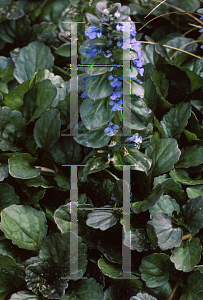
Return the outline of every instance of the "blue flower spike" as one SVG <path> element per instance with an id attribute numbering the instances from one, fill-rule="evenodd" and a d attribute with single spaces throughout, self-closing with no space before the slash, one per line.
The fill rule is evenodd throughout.
<path id="1" fill-rule="evenodd" d="M 107 133 L 108 136 L 112 136 L 116 134 L 117 130 L 119 127 L 120 126 L 116 125 L 112 122 L 109 123 L 107 128 L 105 128 L 104 132 Z"/>
<path id="2" fill-rule="evenodd" d="M 126 139 L 125 142 L 134 142 L 135 144 L 135 146 L 137 146 L 139 150 L 140 144 L 142 143 L 142 139 L 141 135 L 140 138 L 138 133 L 137 133 L 135 134 L 131 137 Z"/>

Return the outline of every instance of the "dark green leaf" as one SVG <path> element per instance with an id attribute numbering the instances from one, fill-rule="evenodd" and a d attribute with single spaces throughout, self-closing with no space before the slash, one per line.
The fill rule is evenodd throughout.
<path id="1" fill-rule="evenodd" d="M 35 141 L 38 146 L 38 147 L 47 149 L 51 148 L 58 139 L 59 139 L 60 135 L 60 125 L 61 127 L 60 115 L 59 111 L 56 109 L 50 109 L 52 110 L 47 110 L 37 121 L 35 124 L 34 131 L 34 137 Z"/>
<path id="2" fill-rule="evenodd" d="M 77 282 L 77 285 L 76 285 L 74 290 L 77 297 L 81 300 L 91 300 L 95 299 L 99 300 L 103 300 L 104 295 L 103 288 L 96 280 L 92 278 L 89 278 L 85 280 L 81 280 Z"/>
<path id="3" fill-rule="evenodd" d="M 191 107 L 190 103 L 186 103 L 182 102 L 183 103 L 180 103 L 176 106 L 172 108 L 171 109 L 163 118 L 163 121 L 161 121 L 161 124 L 167 138 L 174 138 L 178 140 L 183 130 L 187 124 L 189 118 L 191 114 Z"/>
<path id="4" fill-rule="evenodd" d="M 79 123 L 79 128 L 81 131 L 81 132 L 79 131 L 79 135 L 73 137 L 76 142 L 86 147 L 101 148 L 107 145 L 111 137 L 107 135 L 104 131 L 104 129 L 108 126 L 102 126 L 102 127 L 91 130 L 87 130 L 82 123 Z M 81 136 L 80 134 L 81 133 Z"/>
<path id="5" fill-rule="evenodd" d="M 66 42 L 66 43 L 59 47 L 55 52 L 57 54 L 64 57 L 70 57 L 70 42 Z"/>
<path id="6" fill-rule="evenodd" d="M 159 199 L 155 204 L 156 205 L 152 206 L 149 210 L 151 219 L 154 215 L 161 213 L 162 212 L 172 217 L 172 215 L 173 211 L 177 211 L 178 213 L 180 212 L 180 208 L 178 204 L 174 198 L 173 200 L 170 196 L 166 195 L 162 195 Z"/>
<path id="7" fill-rule="evenodd" d="M 167 283 L 169 279 L 170 270 L 172 263 L 170 262 L 170 258 L 168 255 L 161 253 L 155 253 L 150 255 L 143 258 L 140 266 L 139 269 L 141 273 L 141 277 L 146 283 L 147 287 L 149 287 L 153 288 L 161 286 Z"/>
<path id="8" fill-rule="evenodd" d="M 151 193 L 145 200 L 133 203 L 132 205 L 132 209 L 134 213 L 138 214 L 147 210 L 151 207 L 155 205 L 155 204 L 159 199 L 162 196 L 163 192 L 161 185 L 159 184 L 153 189 Z"/>
<path id="9" fill-rule="evenodd" d="M 51 80 L 47 79 L 38 83 L 30 90 L 25 94 L 24 99 L 23 115 L 29 122 L 33 121 L 37 118 L 45 111 L 50 107 L 55 98 L 57 93 L 57 89 L 56 88 L 51 82 Z"/>
<path id="10" fill-rule="evenodd" d="M 180 300 L 192 300 L 196 299 L 194 297 L 198 292 L 203 290 L 203 274 L 201 274 L 197 271 L 198 272 L 194 272 L 191 274 L 190 275 L 187 280 L 187 287 L 183 289 L 183 293 L 181 297 L 180 296 Z"/>
<path id="11" fill-rule="evenodd" d="M 120 276 L 118 275 L 122 275 L 122 269 L 121 265 L 117 264 L 114 264 L 103 258 L 100 258 L 98 261 L 98 266 L 102 273 L 106 276 L 110 277 L 111 278 L 115 278 Z"/>
<path id="12" fill-rule="evenodd" d="M 13 258 L 9 256 L 0 254 L 0 292 L 9 292 L 14 291 L 20 287 L 24 281 L 24 267 L 17 264 Z"/>
<path id="13" fill-rule="evenodd" d="M 199 262 L 201 258 L 201 251 L 202 247 L 199 238 L 195 238 L 190 241 L 183 241 L 179 247 L 172 250 L 172 254 L 170 258 L 171 261 L 175 264 L 175 268 L 180 271 L 187 272 L 191 272 Z"/>
<path id="14" fill-rule="evenodd" d="M 174 247 L 179 247 L 182 241 L 183 232 L 181 228 L 177 227 L 174 226 L 172 217 L 167 215 L 163 213 L 159 213 L 155 215 L 154 216 L 152 220 L 147 223 L 153 226 L 154 226 L 155 230 L 158 240 L 158 244 L 160 248 L 160 249 L 164 250 L 171 249 Z"/>
<path id="15" fill-rule="evenodd" d="M 183 206 L 184 214 L 185 221 L 188 225 L 187 229 L 192 233 L 198 233 L 201 228 L 203 228 L 203 196 L 198 196 L 197 198 L 193 198 L 188 200 L 186 205 Z"/>
<path id="16" fill-rule="evenodd" d="M 21 155 L 17 155 L 17 154 L 8 159 L 9 170 L 9 174 L 13 177 L 23 179 L 27 179 L 39 176 L 40 172 L 41 174 L 41 169 L 39 168 L 35 169 L 37 168 L 31 166 L 28 159 L 27 159 Z"/>
<path id="17" fill-rule="evenodd" d="M 19 196 L 16 195 L 13 186 L 12 186 L 7 183 L 0 183 L 0 192 L 1 190 L 0 197 L 0 211 L 7 207 L 8 206 L 14 204 L 19 204 L 20 200 L 19 201 Z"/>
<path id="18" fill-rule="evenodd" d="M 180 151 L 176 140 L 172 138 L 167 138 L 169 139 L 160 139 L 156 140 L 153 144 L 146 148 L 146 152 L 145 150 L 146 155 L 152 159 L 152 165 L 150 170 L 148 171 L 155 176 L 165 173 L 171 170 L 174 166 L 174 165 L 178 160 L 180 155 Z"/>
<path id="19" fill-rule="evenodd" d="M 82 239 L 73 232 L 70 231 L 65 233 L 53 233 L 42 242 L 40 253 L 39 251 L 39 256 L 42 260 L 50 263 L 57 267 L 57 269 L 65 272 L 69 276 L 78 274 L 78 280 L 85 273 L 87 264 L 86 255 L 87 248 L 85 244 L 82 243 Z M 72 248 L 72 253 L 76 252 L 73 249 L 78 249 L 78 266 L 77 273 L 71 273 L 70 266 L 70 258 L 74 262 L 76 258 L 71 256 L 70 249 L 70 237 L 72 242 L 71 246 Z"/>
<path id="20" fill-rule="evenodd" d="M 70 164 L 78 164 L 80 163 L 82 154 L 81 153 L 81 146 L 77 143 L 76 143 L 72 137 L 67 137 L 61 137 L 49 150 L 53 157 L 56 162 L 61 165 Z"/>
<path id="21" fill-rule="evenodd" d="M 119 214 L 116 213 L 109 205 L 105 205 L 104 208 L 104 209 L 95 210 L 88 214 L 86 223 L 87 225 L 96 229 L 105 230 L 115 225 L 117 222 L 119 218 Z"/>
<path id="22" fill-rule="evenodd" d="M 200 186 L 195 186 L 186 188 L 186 191 L 189 198 L 195 198 L 199 196 L 203 196 L 203 185 L 198 185 Z"/>
<path id="23" fill-rule="evenodd" d="M 184 170 L 180 169 L 175 169 L 173 170 L 169 173 L 172 178 L 178 182 L 184 185 L 192 185 L 203 184 L 203 179 L 192 179 L 190 178 L 188 173 Z"/>
<path id="24" fill-rule="evenodd" d="M 132 230 L 125 234 L 124 242 L 123 243 L 132 250 L 135 250 L 139 252 L 146 251 L 149 249 L 149 244 L 147 244 L 146 238 L 146 234 L 144 229 L 142 228 L 138 229 Z"/>
<path id="25" fill-rule="evenodd" d="M 8 166 L 6 164 L 0 163 L 0 182 L 4 180 L 4 179 L 8 177 L 9 173 Z"/>
<path id="26" fill-rule="evenodd" d="M 112 92 L 114 88 L 110 85 L 110 81 L 108 79 L 109 75 L 108 73 L 104 73 L 106 74 L 99 75 L 96 77 L 90 77 L 86 80 L 86 84 L 85 86 L 86 92 L 89 98 L 94 99 L 92 100 L 97 100 L 105 98 Z"/>
<path id="27" fill-rule="evenodd" d="M 17 80 L 21 83 L 28 80 L 32 78 L 33 74 L 40 69 L 48 69 L 50 70 L 53 65 L 54 58 L 52 54 L 51 53 L 50 48 L 36 41 L 32 42 L 27 46 L 21 49 L 18 57 L 15 62 L 16 67 L 14 71 L 14 75 Z"/>
<path id="28" fill-rule="evenodd" d="M 80 115 L 83 123 L 86 128 L 90 130 L 100 127 L 110 122 L 114 115 L 114 111 L 111 111 L 112 106 L 109 105 L 109 101 L 106 100 L 108 99 L 100 99 L 102 100 L 95 101 L 89 98 L 86 98 L 80 107 Z"/>
<path id="29" fill-rule="evenodd" d="M 193 145 L 194 146 L 189 146 L 181 150 L 181 155 L 179 160 L 175 165 L 176 168 L 188 168 L 194 166 L 201 165 L 199 164 L 203 163 L 203 146 Z"/>
<path id="30" fill-rule="evenodd" d="M 20 248 L 38 251 L 40 247 L 42 241 L 46 235 L 47 231 L 47 228 L 45 215 L 42 211 L 38 211 L 30 206 L 16 205 L 14 204 L 2 210 L 1 215 L 1 229 L 5 234 L 7 238 L 12 240 L 12 242 Z"/>

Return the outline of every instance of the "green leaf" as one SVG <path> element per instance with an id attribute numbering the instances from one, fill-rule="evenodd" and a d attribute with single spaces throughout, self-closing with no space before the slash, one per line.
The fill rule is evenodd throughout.
<path id="1" fill-rule="evenodd" d="M 147 223 L 153 226 L 154 226 L 155 230 L 158 240 L 158 244 L 160 248 L 160 249 L 164 250 L 171 249 L 174 247 L 179 247 L 182 241 L 183 231 L 181 228 L 177 227 L 174 226 L 172 217 L 167 215 L 163 213 L 159 213 L 155 215 L 154 216 L 152 220 Z"/>
<path id="2" fill-rule="evenodd" d="M 131 120 L 126 119 L 125 122 L 125 126 L 132 129 L 136 130 L 136 132 L 142 131 L 147 129 L 148 123 L 151 128 L 153 127 L 152 122 L 153 124 L 153 116 L 152 111 L 148 108 L 146 104 L 141 98 L 137 98 L 136 96 L 132 95 L 131 99 L 131 103 L 127 103 L 123 106 L 126 113 L 127 115 L 127 113 L 131 116 Z M 122 121 L 122 118 L 119 114 L 120 118 L 120 121 Z"/>
<path id="3" fill-rule="evenodd" d="M 145 200 L 133 203 L 132 205 L 132 209 L 134 213 L 138 214 L 147 210 L 151 207 L 155 205 L 155 204 L 159 199 L 162 196 L 163 192 L 161 185 L 157 185 L 152 191 L 148 197 Z"/>
<path id="4" fill-rule="evenodd" d="M 191 107 L 190 103 L 186 103 L 182 102 L 173 107 L 172 107 L 170 111 L 163 117 L 163 121 L 161 121 L 161 124 L 167 138 L 174 138 L 178 140 L 183 130 L 187 124 L 189 118 L 191 114 Z"/>
<path id="5" fill-rule="evenodd" d="M 32 300 L 39 300 L 38 296 L 37 296 L 31 292 L 29 291 L 20 291 L 12 295 L 10 299 L 8 300 L 29 300 L 27 299 Z"/>
<path id="6" fill-rule="evenodd" d="M 158 94 L 161 98 L 164 101 L 168 94 L 169 85 L 169 82 L 164 73 L 160 71 L 155 68 L 154 68 L 151 74 L 151 78 L 154 83 L 156 90 Z"/>
<path id="7" fill-rule="evenodd" d="M 0 197 L 0 211 L 2 210 L 10 205 L 15 204 L 19 204 L 20 200 L 19 201 L 19 196 L 16 195 L 13 186 L 12 186 L 7 183 L 0 183 L 0 192 L 1 190 Z"/>
<path id="8" fill-rule="evenodd" d="M 33 132 L 35 141 L 38 146 L 38 147 L 47 149 L 51 148 L 58 139 L 59 139 L 60 135 L 60 125 L 61 127 L 60 114 L 58 110 L 59 109 L 53 109 L 45 111 L 42 116 L 39 118 L 35 124 L 34 130 Z"/>
<path id="9" fill-rule="evenodd" d="M 171 261 L 175 264 L 175 268 L 180 271 L 187 272 L 191 272 L 199 262 L 201 258 L 201 251 L 202 247 L 199 238 L 195 238 L 190 241 L 189 240 L 185 241 L 183 241 L 179 247 L 172 250 L 172 254 L 170 258 Z"/>
<path id="10" fill-rule="evenodd" d="M 170 270 L 172 263 L 170 262 L 170 258 L 168 255 L 161 253 L 155 253 L 150 255 L 143 258 L 140 265 L 139 269 L 141 273 L 141 277 L 146 283 L 147 287 L 153 288 L 161 286 L 167 283 L 169 279 Z"/>
<path id="11" fill-rule="evenodd" d="M 31 81 L 29 80 L 20 84 L 13 89 L 7 94 L 4 94 L 4 98 L 3 101 L 4 105 L 9 107 L 9 108 L 13 110 L 17 110 L 22 111 L 22 109 L 24 102 L 24 96 L 28 91 L 31 87 Z"/>
<path id="12" fill-rule="evenodd" d="M 203 179 L 192 179 L 190 178 L 188 173 L 184 170 L 180 169 L 176 169 L 172 170 L 169 174 L 173 179 L 180 183 L 184 185 L 192 185 L 203 184 Z"/>
<path id="13" fill-rule="evenodd" d="M 189 198 L 195 198 L 199 196 L 203 196 L 203 185 L 198 185 L 200 186 L 195 186 L 186 188 L 186 191 Z"/>
<path id="14" fill-rule="evenodd" d="M 188 225 L 187 229 L 192 233 L 198 233 L 201 228 L 203 228 L 203 196 L 198 196 L 197 198 L 193 198 L 188 200 L 186 205 L 183 206 L 184 216 L 185 221 Z"/>
<path id="15" fill-rule="evenodd" d="M 9 173 L 7 164 L 0 163 L 0 182 L 4 180 L 4 179 L 8 177 Z"/>
<path id="16" fill-rule="evenodd" d="M 132 230 L 126 233 L 125 236 L 123 243 L 132 250 L 135 250 L 139 252 L 146 251 L 149 249 L 149 244 L 147 244 L 147 239 L 145 231 L 143 228 Z"/>
<path id="17" fill-rule="evenodd" d="M 55 181 L 57 182 L 58 186 L 65 189 L 65 190 L 69 190 L 70 188 L 70 182 L 68 178 L 62 174 L 57 173 L 54 177 Z"/>
<path id="18" fill-rule="evenodd" d="M 203 274 L 202 274 L 198 272 L 194 272 L 192 273 L 191 273 L 187 280 L 187 287 L 183 289 L 183 293 L 181 297 L 180 296 L 180 300 L 195 300 L 194 296 L 198 293 L 198 292 L 203 290 Z"/>
<path id="19" fill-rule="evenodd" d="M 178 160 L 181 152 L 180 151 L 176 140 L 172 138 L 167 138 L 169 139 L 160 139 L 156 140 L 153 144 L 146 148 L 145 154 L 152 159 L 152 165 L 150 171 L 149 169 L 149 173 L 153 174 L 153 176 L 156 176 L 167 172 L 171 170 L 174 166 L 174 165 Z"/>
<path id="20" fill-rule="evenodd" d="M 36 41 L 32 42 L 27 46 L 21 49 L 18 57 L 15 62 L 16 67 L 14 71 L 14 75 L 17 80 L 21 83 L 28 80 L 32 78 L 33 74 L 39 70 L 40 69 L 48 69 L 50 70 L 53 65 L 54 59 L 53 54 L 52 56 L 50 48 Z"/>
<path id="21" fill-rule="evenodd" d="M 103 54 L 97 54 L 97 56 L 95 57 L 90 56 L 88 57 L 84 60 L 84 64 L 91 65 L 91 67 L 83 67 L 85 71 L 88 75 L 93 76 L 103 74 L 111 70 L 111 63 L 110 58 L 106 58 Z M 105 66 L 105 65 L 109 65 L 110 66 Z M 101 66 L 99 65 L 103 65 L 104 66 Z"/>
<path id="22" fill-rule="evenodd" d="M 122 171 L 123 169 L 122 165 L 131 165 L 131 170 L 136 170 L 144 172 L 148 171 L 150 169 L 152 161 L 151 160 L 149 157 L 135 148 L 133 147 L 128 147 L 127 145 L 127 153 L 122 149 L 113 148 L 113 163 L 116 169 Z"/>
<path id="23" fill-rule="evenodd" d="M 0 107 L 0 139 L 13 143 L 16 143 L 23 140 L 24 139 L 26 134 L 25 131 L 26 124 L 24 118 L 23 118 L 21 113 L 17 111 L 12 111 L 9 107 L 3 106 L 4 107 Z"/>
<path id="24" fill-rule="evenodd" d="M 181 150 L 181 155 L 179 160 L 175 165 L 176 168 L 188 168 L 194 166 L 201 165 L 199 164 L 203 163 L 203 146 L 193 145 L 194 146 L 189 146 Z"/>
<path id="25" fill-rule="evenodd" d="M 112 92 L 114 88 L 110 85 L 110 83 L 108 79 L 109 76 L 108 73 L 104 73 L 106 74 L 99 75 L 96 77 L 89 77 L 86 81 L 85 89 L 88 96 L 90 98 L 96 101 L 97 100 L 105 98 Z"/>
<path id="26" fill-rule="evenodd" d="M 69 279 L 63 271 L 59 269 L 53 264 L 50 263 L 46 261 L 38 261 L 40 262 L 33 263 L 26 267 L 26 275 L 25 280 L 27 284 L 28 289 L 32 290 L 35 294 L 39 294 L 39 291 L 45 297 L 49 299 L 59 299 L 64 295 L 65 291 L 65 290 L 68 286 L 68 283 L 67 283 Z"/>
<path id="27" fill-rule="evenodd" d="M 139 97 L 143 97 L 144 95 L 144 90 L 143 86 L 134 81 L 132 81 L 131 84 L 131 92 L 132 94 L 137 96 Z M 125 77 L 124 80 L 122 81 L 125 81 Z M 124 92 L 123 94 L 125 95 Z"/>
<path id="28" fill-rule="evenodd" d="M 77 284 L 74 289 L 76 296 L 81 300 L 93 300 L 91 299 L 103 300 L 104 295 L 103 288 L 100 284 L 96 282 L 96 280 L 92 278 L 87 278 L 89 279 L 77 281 Z"/>
<path id="29" fill-rule="evenodd" d="M 26 93 L 24 97 L 24 101 L 23 114 L 26 119 L 30 122 L 34 121 L 36 118 L 40 117 L 40 115 L 50 107 L 55 98 L 57 93 L 57 89 L 56 88 L 51 82 L 51 80 L 47 79 L 38 83 L 30 90 Z"/>
<path id="30" fill-rule="evenodd" d="M 88 214 L 86 223 L 87 225 L 96 229 L 98 229 L 98 228 L 103 231 L 115 225 L 117 222 L 119 218 L 119 214 L 116 213 L 109 205 L 105 205 L 104 208 L 105 209 L 100 209 L 97 211 L 96 209 L 90 213 Z"/>
<path id="31" fill-rule="evenodd" d="M 83 123 L 86 128 L 90 130 L 100 127 L 110 122 L 114 115 L 114 112 L 110 109 L 113 108 L 109 105 L 109 101 L 106 100 L 108 99 L 100 99 L 102 100 L 95 101 L 89 98 L 86 98 L 83 102 L 80 107 L 80 115 Z"/>
<path id="32" fill-rule="evenodd" d="M 66 275 L 70 276 L 74 274 L 78 274 L 78 280 L 85 273 L 87 264 L 86 255 L 87 248 L 85 244 L 82 243 L 82 239 L 73 232 L 68 232 L 64 233 L 53 233 L 42 242 L 40 253 L 39 251 L 39 256 L 42 260 L 50 263 L 57 267 L 57 269 L 64 271 Z M 78 268 L 76 273 L 71 273 L 70 266 L 70 258 L 72 261 L 72 263 L 76 261 L 76 257 L 71 257 L 70 248 L 70 240 L 72 243 L 71 245 L 73 253 L 78 249 Z"/>
<path id="33" fill-rule="evenodd" d="M 156 300 L 158 299 L 154 297 L 149 295 L 150 294 L 144 293 L 138 293 L 137 295 L 130 298 L 130 300 Z"/>
<path id="34" fill-rule="evenodd" d="M 23 284 L 25 275 L 24 272 L 24 267 L 17 264 L 13 258 L 9 256 L 0 254 L 0 292 L 4 292 L 8 291 L 9 293 L 14 291 L 20 287 Z"/>
<path id="35" fill-rule="evenodd" d="M 106 125 L 92 130 L 87 130 L 82 123 L 78 123 L 80 131 L 78 136 L 75 136 L 73 137 L 76 142 L 86 147 L 99 148 L 101 148 L 107 145 L 111 137 L 107 135 L 104 131 L 104 130 L 107 126 Z M 80 134 L 81 132 L 81 136 Z"/>
<path id="36" fill-rule="evenodd" d="M 153 216 L 162 212 L 167 215 L 172 216 L 173 211 L 177 211 L 178 213 L 180 212 L 180 208 L 178 204 L 174 198 L 173 200 L 170 196 L 166 195 L 162 195 L 157 202 L 156 202 L 154 206 L 152 206 L 149 210 L 151 219 Z"/>
<path id="37" fill-rule="evenodd" d="M 58 0 L 56 4 L 56 1 L 54 0 L 49 0 L 48 2 L 46 1 L 40 8 L 39 17 L 39 21 L 51 21 L 56 24 L 58 24 L 58 22 L 60 19 L 63 12 L 70 6 L 70 2 L 69 1 L 65 2 L 64 0 Z"/>
<path id="38" fill-rule="evenodd" d="M 87 19 L 90 24 L 95 26 L 98 27 L 98 26 L 101 22 L 100 19 L 99 19 L 93 15 L 89 13 L 86 13 L 86 15 Z"/>
<path id="39" fill-rule="evenodd" d="M 155 44 L 155 51 L 158 53 L 168 61 L 170 61 L 170 58 L 169 58 L 166 50 L 164 46 L 159 42 L 158 42 L 156 43 Z"/>
<path id="40" fill-rule="evenodd" d="M 107 260 L 103 258 L 100 258 L 98 261 L 98 266 L 102 273 L 106 276 L 110 277 L 111 278 L 115 278 L 120 276 L 118 275 L 122 275 L 122 269 L 121 265 L 112 263 Z"/>
<path id="41" fill-rule="evenodd" d="M 45 215 L 42 211 L 38 211 L 30 206 L 18 205 L 14 204 L 2 210 L 1 215 L 1 229 L 4 233 L 7 238 L 12 240 L 12 242 L 20 248 L 36 251 L 40 250 L 41 243 L 45 236 L 47 232 L 47 228 Z"/>
<path id="42" fill-rule="evenodd" d="M 109 164 L 107 160 L 107 153 L 103 153 L 105 154 L 95 151 L 93 151 L 83 160 L 83 164 L 85 164 L 85 166 L 80 168 L 79 172 L 79 176 L 80 180 L 84 182 L 85 181 L 87 180 L 87 175 L 98 172 L 109 167 Z"/>
<path id="43" fill-rule="evenodd" d="M 70 42 L 66 42 L 66 43 L 59 47 L 55 52 L 57 54 L 64 57 L 70 57 Z"/>
<path id="44" fill-rule="evenodd" d="M 8 161 L 9 169 L 9 173 L 12 177 L 17 178 L 23 179 L 27 179 L 39 176 L 40 172 L 41 174 L 41 169 L 36 169 L 36 168 L 31 166 L 28 159 L 27 159 L 21 155 L 13 155 Z"/>
<path id="45" fill-rule="evenodd" d="M 73 137 L 69 137 L 67 136 L 66 138 L 62 137 L 60 137 L 58 141 L 50 148 L 50 152 L 56 162 L 61 165 L 70 164 L 79 164 L 81 161 L 82 154 L 81 151 L 81 146 L 77 143 L 74 141 Z"/>

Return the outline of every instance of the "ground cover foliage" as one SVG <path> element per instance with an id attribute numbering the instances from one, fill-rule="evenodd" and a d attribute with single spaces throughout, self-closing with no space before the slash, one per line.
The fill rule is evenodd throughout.
<path id="1" fill-rule="evenodd" d="M 0 300 L 51 299 L 74 300 L 82 299 L 127 300 L 196 300 L 203 299 L 203 264 L 202 253 L 203 233 L 203 109 L 202 51 L 203 44 L 202 27 L 203 3 L 198 0 L 168 0 L 164 2 L 148 0 L 132 0 L 124 3 L 75 0 L 71 1 L 57 0 L 22 1 L 0 0 L 0 209 L 1 213 L 0 232 Z M 78 87 L 78 128 L 80 136 L 63 136 L 70 133 L 71 54 L 70 21 L 86 23 L 78 23 Z M 71 231 L 70 166 L 63 165 L 83 165 L 78 168 L 78 236 Z M 130 190 L 131 200 L 130 229 L 123 217 L 123 186 Z M 131 249 L 131 279 L 123 279 L 122 260 L 122 249 Z M 75 280 L 71 279 L 70 264 L 71 251 L 78 254 L 78 267 Z M 123 180 L 124 165 L 131 165 L 131 184 Z M 70 239 L 77 248 L 71 250 Z M 122 89 L 124 81 L 127 88 Z M 122 135 L 124 129 L 129 133 Z M 124 62 L 123 68 L 118 66 Z"/>

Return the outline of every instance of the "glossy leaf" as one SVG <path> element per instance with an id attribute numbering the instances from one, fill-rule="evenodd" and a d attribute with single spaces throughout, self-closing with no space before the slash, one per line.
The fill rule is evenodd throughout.
<path id="1" fill-rule="evenodd" d="M 9 292 L 14 291 L 20 287 L 23 284 L 25 275 L 24 272 L 24 267 L 17 264 L 14 259 L 10 256 L 0 254 L 0 293 L 8 291 Z"/>
<path id="2" fill-rule="evenodd" d="M 28 159 L 27 159 L 21 155 L 14 155 L 13 157 L 9 158 L 8 163 L 9 169 L 9 173 L 12 177 L 17 178 L 24 179 L 28 179 L 36 177 L 40 175 L 41 171 L 40 167 L 36 169 L 35 167 L 31 166 Z"/>
<path id="3" fill-rule="evenodd" d="M 167 255 L 163 253 L 155 253 L 150 255 L 143 258 L 140 266 L 139 269 L 141 273 L 141 277 L 145 282 L 147 286 L 153 288 L 161 286 L 167 283 L 169 279 L 169 275 L 171 266 L 170 257 Z"/>
<path id="4" fill-rule="evenodd" d="M 175 268 L 180 271 L 187 272 L 191 272 L 199 262 L 201 258 L 201 251 L 202 247 L 199 238 L 195 238 L 190 241 L 183 241 L 179 247 L 172 250 L 172 254 L 170 258 L 171 261 L 175 264 Z"/>
<path id="5" fill-rule="evenodd" d="M 199 164 L 203 163 L 203 146 L 193 145 L 194 146 L 189 146 L 181 150 L 181 155 L 179 160 L 175 165 L 176 168 L 188 168 L 194 166 L 201 165 Z"/>
<path id="6" fill-rule="evenodd" d="M 203 196 L 203 185 L 198 185 L 200 186 L 195 186 L 186 188 L 186 191 L 189 198 L 195 198 L 199 196 Z"/>
<path id="7" fill-rule="evenodd" d="M 100 258 L 98 261 L 98 266 L 102 273 L 106 276 L 110 277 L 111 278 L 115 278 L 120 276 L 118 275 L 122 275 L 122 269 L 120 265 L 116 264 L 114 264 L 110 262 L 103 258 Z"/>
<path id="8" fill-rule="evenodd" d="M 181 297 L 180 296 L 180 300 L 192 300 L 196 299 L 193 297 L 199 292 L 203 290 L 203 274 L 200 274 L 198 270 L 197 272 L 195 272 L 191 273 L 187 280 L 187 286 L 183 291 L 183 293 Z"/>
<path id="9" fill-rule="evenodd" d="M 111 111 L 112 107 L 112 106 L 109 105 L 109 101 L 106 100 L 108 99 L 103 99 L 96 101 L 93 100 L 89 98 L 86 98 L 80 107 L 80 115 L 83 123 L 86 128 L 90 130 L 100 127 L 110 122 L 114 115 L 114 111 Z"/>
<path id="10" fill-rule="evenodd" d="M 47 149 L 51 148 L 58 139 L 59 139 L 60 135 L 60 125 L 61 127 L 60 115 L 59 111 L 56 109 L 52 109 L 47 111 L 39 118 L 35 124 L 34 131 L 34 137 L 35 141 L 38 146 L 38 147 Z"/>
<path id="11" fill-rule="evenodd" d="M 152 165 L 150 171 L 149 169 L 149 173 L 153 174 L 153 176 L 156 176 L 167 172 L 171 170 L 174 166 L 174 165 L 178 160 L 180 155 L 180 151 L 176 140 L 172 138 L 167 138 L 169 139 L 159 139 L 153 143 L 153 144 L 146 148 L 145 154 L 152 159 Z"/>
<path id="12" fill-rule="evenodd" d="M 109 140 L 110 140 L 110 136 L 107 135 L 104 131 L 104 129 L 108 126 L 102 126 L 102 127 L 91 130 L 87 130 L 84 126 L 83 124 L 79 123 L 79 128 L 81 131 L 81 135 L 75 136 L 73 137 L 76 142 L 86 147 L 101 148 L 108 144 Z"/>
<path id="13" fill-rule="evenodd" d="M 1 229 L 4 233 L 7 238 L 12 240 L 12 242 L 20 248 L 38 251 L 40 247 L 42 241 L 46 235 L 47 231 L 46 219 L 44 213 L 35 209 L 30 206 L 18 205 L 14 204 L 2 210 L 1 215 Z"/>
<path id="14" fill-rule="evenodd" d="M 188 225 L 187 230 L 188 228 L 189 232 L 196 233 L 198 233 L 201 228 L 203 228 L 203 196 L 198 196 L 197 198 L 193 198 L 188 200 L 186 205 L 183 206 L 184 215 L 185 221 Z"/>
<path id="15" fill-rule="evenodd" d="M 169 173 L 172 178 L 178 182 L 184 185 L 196 185 L 203 184 L 203 179 L 194 179 L 190 178 L 188 173 L 185 170 L 181 169 L 174 169 Z"/>
<path id="16" fill-rule="evenodd" d="M 50 70 L 53 65 L 53 62 L 54 58 L 49 48 L 43 44 L 40 43 L 36 41 L 32 42 L 27 46 L 21 49 L 20 53 L 18 57 L 15 62 L 16 67 L 14 71 L 14 75 L 17 80 L 21 83 L 28 80 L 32 78 L 33 74 L 40 69 L 48 69 Z"/>
<path id="17" fill-rule="evenodd" d="M 154 216 L 152 220 L 147 223 L 153 226 L 154 226 L 155 230 L 158 240 L 158 244 L 160 248 L 160 249 L 164 250 L 171 249 L 175 247 L 179 247 L 182 241 L 183 231 L 180 227 L 174 226 L 172 217 L 167 215 L 163 213 L 159 213 L 155 215 Z"/>
<path id="18" fill-rule="evenodd" d="M 0 192 L 1 190 L 0 197 L 0 211 L 7 207 L 8 206 L 14 204 L 19 204 L 20 200 L 19 201 L 19 196 L 16 195 L 13 186 L 12 186 L 7 183 L 0 183 Z"/>
<path id="19" fill-rule="evenodd" d="M 102 285 L 101 285 L 93 278 L 89 278 L 85 280 L 78 281 L 76 286 L 74 290 L 77 297 L 81 300 L 93 300 L 91 299 L 103 300 L 104 294 Z"/>
<path id="20" fill-rule="evenodd" d="M 115 214 L 117 213 L 112 209 L 109 208 L 112 208 L 108 205 L 107 205 L 103 207 L 105 208 L 103 209 L 95 210 L 88 214 L 86 223 L 87 225 L 96 229 L 105 230 L 115 225 L 117 222 L 119 218 L 119 214 Z"/>
<path id="21" fill-rule="evenodd" d="M 147 210 L 151 207 L 155 205 L 155 204 L 159 199 L 162 196 L 163 192 L 161 185 L 157 185 L 152 191 L 148 197 L 145 200 L 136 202 L 132 204 L 132 209 L 134 213 L 138 214 Z"/>
<path id="22" fill-rule="evenodd" d="M 146 234 L 144 229 L 142 228 L 138 229 L 132 230 L 125 234 L 124 242 L 123 243 L 132 250 L 135 250 L 139 252 L 146 251 L 149 249 L 149 244 L 147 244 L 146 238 Z"/>
<path id="23" fill-rule="evenodd" d="M 163 213 L 172 217 L 172 215 L 173 211 L 177 211 L 178 213 L 180 212 L 180 208 L 178 204 L 174 198 L 173 200 L 170 196 L 166 195 L 162 195 L 159 199 L 155 204 L 156 205 L 152 206 L 149 210 L 151 219 L 154 215 L 161 213 L 162 211 Z"/>
<path id="24" fill-rule="evenodd" d="M 30 90 L 25 94 L 24 99 L 23 114 L 26 120 L 30 122 L 41 116 L 41 114 L 47 110 L 51 105 L 55 98 L 57 93 L 57 89 L 56 88 L 51 82 L 48 78 L 38 83 Z"/>
<path id="25" fill-rule="evenodd" d="M 182 102 L 182 103 L 177 104 L 177 106 L 171 108 L 171 110 L 163 117 L 163 121 L 161 121 L 161 124 L 165 133 L 167 139 L 168 138 L 174 138 L 178 140 L 183 130 L 187 124 L 189 118 L 191 114 L 191 107 L 190 103 L 186 103 Z"/>
<path id="26" fill-rule="evenodd" d="M 105 98 L 112 92 L 114 88 L 110 85 L 110 81 L 108 80 L 108 76 L 109 76 L 106 72 L 105 74 L 99 75 L 96 77 L 89 77 L 86 82 L 85 89 L 87 94 L 89 98 L 93 99 L 94 101 L 97 100 Z"/>

